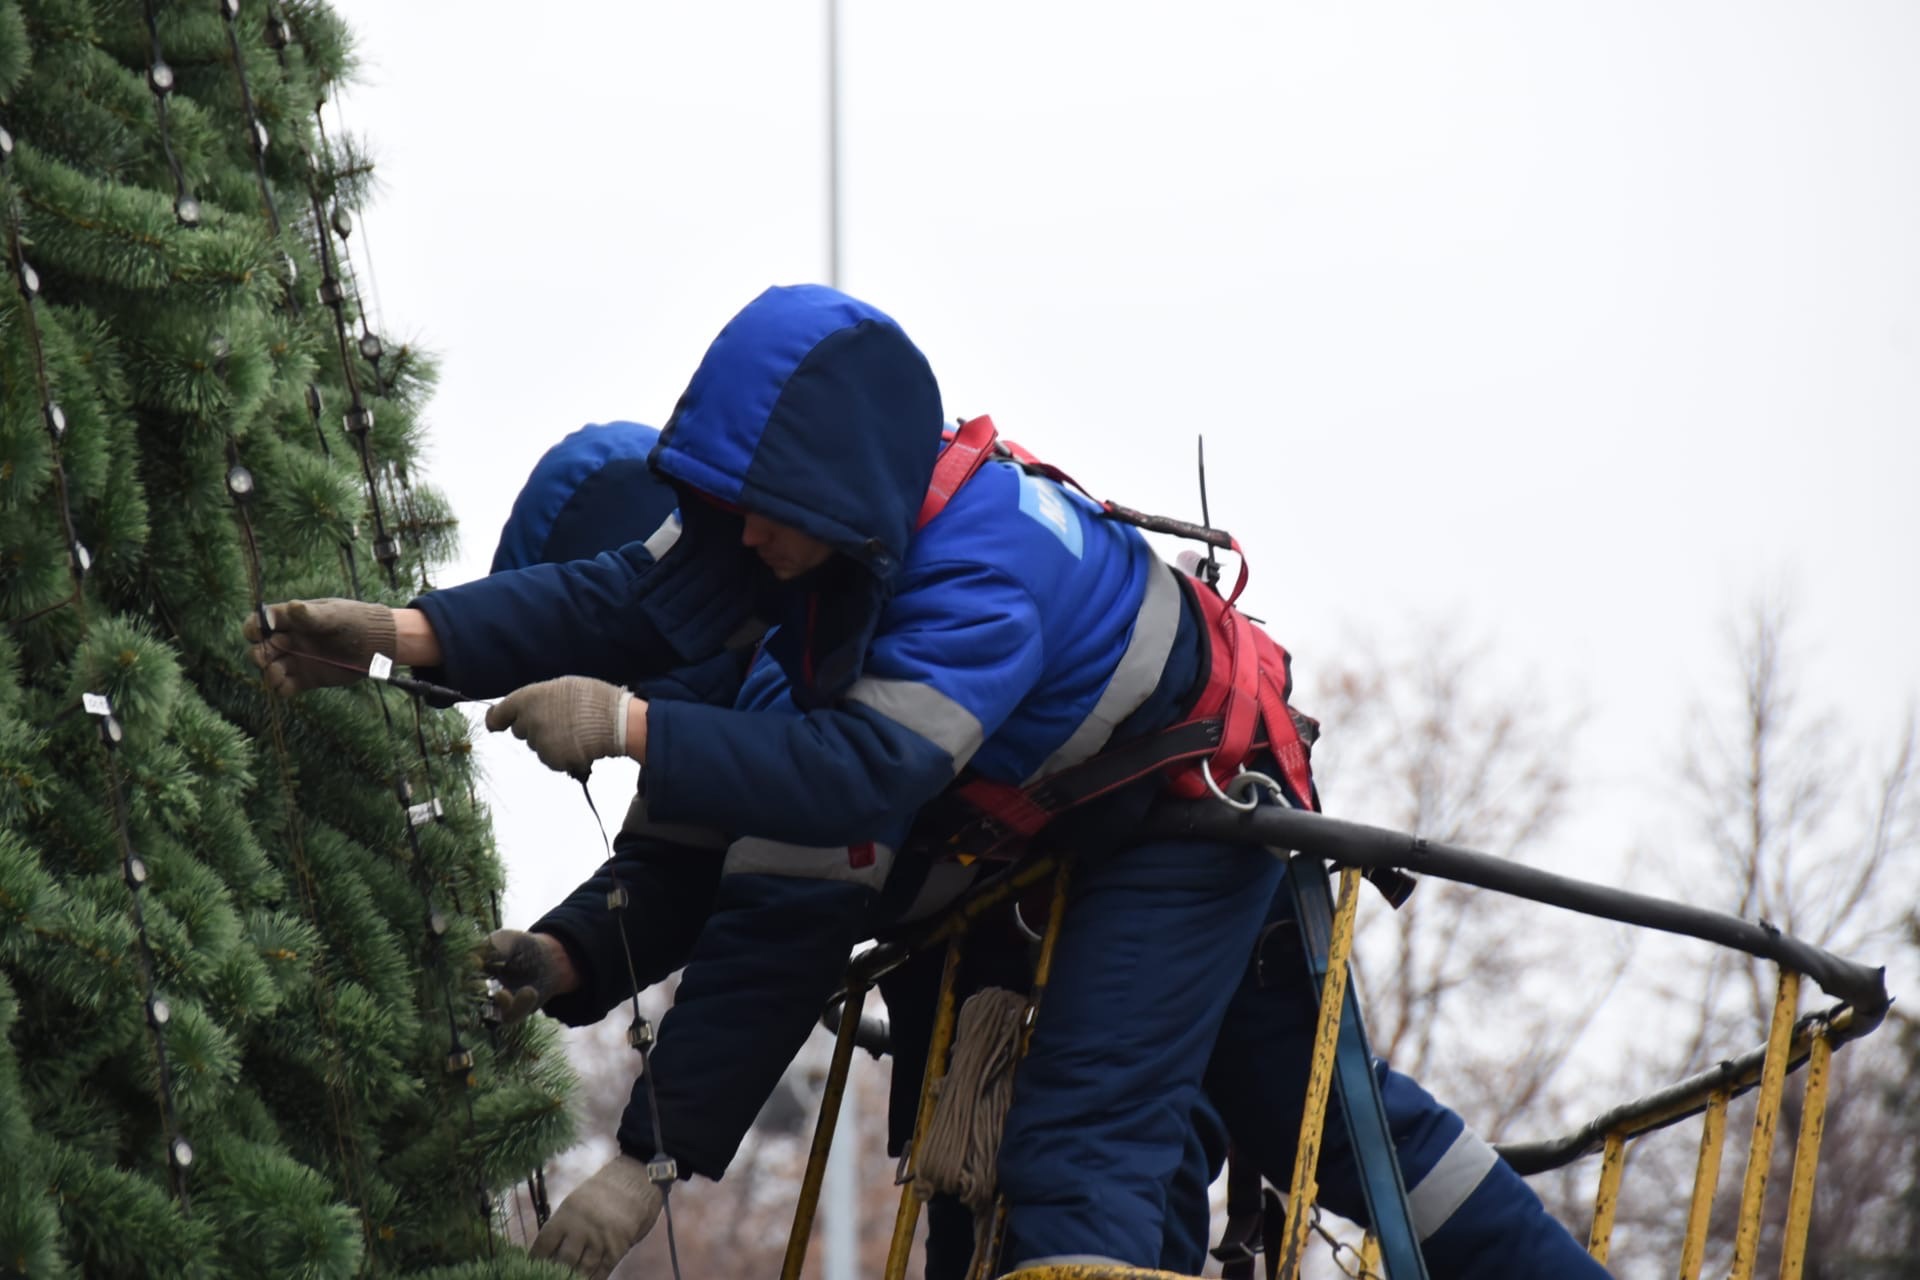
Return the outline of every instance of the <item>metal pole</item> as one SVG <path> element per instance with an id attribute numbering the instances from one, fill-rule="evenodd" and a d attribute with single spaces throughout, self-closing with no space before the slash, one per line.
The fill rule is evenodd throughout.
<path id="1" fill-rule="evenodd" d="M 1341 897 L 1334 917 L 1310 1066 L 1307 1094 L 1290 1187 L 1281 1254 L 1276 1262 L 1269 1260 L 1281 1280 L 1292 1280 L 1300 1274 L 1318 1192 L 1317 1163 L 1333 1083 L 1336 1052 L 1349 972 L 1348 967 L 1355 926 L 1360 878 L 1358 869 L 1348 868 L 1341 871 Z"/>
<path id="2" fill-rule="evenodd" d="M 839 0 L 827 0 L 827 164 L 828 284 L 836 288 L 841 287 L 841 214 Z"/>
<path id="3" fill-rule="evenodd" d="M 1801 1125 L 1796 1150 L 1782 1251 L 1781 1280 L 1800 1280 L 1804 1272 L 1820 1144 L 1824 1128 L 1824 1118 L 1832 1048 L 1829 1036 L 1823 1028 L 1814 1039 L 1806 1078 Z"/>
<path id="4" fill-rule="evenodd" d="M 958 935 L 947 944 L 924 1076 L 907 1161 L 916 1160 L 921 1152 L 934 1107 L 936 1086 L 945 1078 L 956 1018 L 956 978 L 962 952 L 962 939 Z M 905 1280 L 921 1204 L 907 1163 L 903 1161 L 900 1201 L 883 1280 Z"/>
<path id="5" fill-rule="evenodd" d="M 1604 1264 L 1609 1260 L 1611 1237 L 1617 1210 L 1626 1154 L 1626 1134 L 1615 1132 L 1607 1135 L 1588 1248 L 1589 1254 L 1598 1262 Z"/>
<path id="6" fill-rule="evenodd" d="M 856 1102 L 843 1108 L 838 1139 L 830 1153 L 826 1170 L 824 1251 L 823 1258 L 825 1280 L 858 1280 L 859 1219 L 856 1168 L 858 1157 L 860 1107 Z"/>
<path id="7" fill-rule="evenodd" d="M 854 984 L 847 992 L 812 1144 L 804 1175 L 781 1274 L 781 1280 L 798 1280 L 803 1269 L 813 1222 L 840 1112 L 866 988 Z"/>
<path id="8" fill-rule="evenodd" d="M 1692 1197 L 1678 1280 L 1698 1280 L 1702 1269 L 1713 1200 L 1717 1189 L 1724 1145 L 1726 1114 L 1731 1094 L 1727 1088 L 1712 1092 L 1705 1115 Z"/>
<path id="9" fill-rule="evenodd" d="M 1741 1200 L 1730 1280 L 1753 1280 L 1760 1241 L 1761 1222 L 1777 1122 L 1783 1096 L 1789 1046 L 1798 1002 L 1800 974 L 1782 969 L 1779 978 Z"/>

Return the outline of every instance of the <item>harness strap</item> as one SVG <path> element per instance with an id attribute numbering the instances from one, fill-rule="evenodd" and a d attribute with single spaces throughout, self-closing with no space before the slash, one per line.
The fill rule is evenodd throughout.
<path id="1" fill-rule="evenodd" d="M 936 856 L 968 860 L 1013 856 L 1025 842 L 1061 814 L 1156 773 L 1211 755 L 1219 745 L 1222 722 L 1216 718 L 1184 722 L 1107 749 L 1079 764 L 1054 773 L 1026 787 L 979 777 L 966 779 L 925 807 L 915 833 L 929 841 Z"/>
<path id="2" fill-rule="evenodd" d="M 1264 1223 L 1261 1175 L 1251 1159 L 1239 1147 L 1230 1148 L 1227 1166 L 1227 1221 L 1220 1243 L 1210 1251 L 1213 1257 L 1224 1264 L 1221 1274 L 1224 1280 L 1255 1280 L 1255 1260 L 1263 1245 L 1262 1238 Z"/>
<path id="3" fill-rule="evenodd" d="M 1225 722 L 1220 745 L 1206 766 L 1217 784 L 1225 786 L 1262 744 L 1273 756 L 1290 799 L 1300 808 L 1317 809 L 1307 745 L 1290 709 L 1290 658 L 1284 649 L 1214 591 L 1193 583 L 1191 591 L 1207 626 L 1211 665 L 1193 714 L 1197 716 L 1222 716 Z M 1189 770 L 1171 776 L 1168 789 L 1185 799 L 1199 799 L 1209 792 L 1204 780 Z M 1224 672 L 1220 659 L 1227 658 Z"/>
<path id="4" fill-rule="evenodd" d="M 1000 440 L 990 416 L 968 419 L 949 435 L 917 517 L 921 528 L 941 513 L 961 487 L 992 457 L 1010 459 L 1029 472 L 1075 489 L 1097 504 L 1108 517 L 1140 527 L 1197 539 L 1234 552 L 1241 562 L 1237 581 L 1229 594 L 1183 579 L 1205 620 L 1206 679 L 1188 720 L 1105 751 L 1026 786 L 975 777 L 959 783 L 925 811 L 918 827 L 946 855 L 968 860 L 1010 853 L 1062 813 L 1155 772 L 1166 772 L 1169 791 L 1186 798 L 1204 797 L 1209 788 L 1197 771 L 1175 767 L 1200 758 L 1217 787 L 1226 785 L 1262 748 L 1273 756 L 1289 799 L 1300 808 L 1317 808 L 1307 748 L 1290 707 L 1290 661 L 1287 652 L 1232 606 L 1247 583 L 1248 566 L 1236 540 L 1224 532 L 1144 514 L 1093 497 L 1068 474 L 1011 441 Z"/>
<path id="5" fill-rule="evenodd" d="M 1044 461 L 1016 442 L 999 437 L 990 416 L 984 415 L 962 423 L 957 430 L 942 433 L 949 443 L 938 460 L 917 518 L 916 528 L 923 527 L 941 512 L 961 486 L 989 459 L 997 457 L 1016 462 L 1025 470 L 1076 490 L 1098 506 L 1107 517 L 1143 529 L 1200 542 L 1233 553 L 1240 564 L 1235 585 L 1226 597 L 1228 604 L 1236 601 L 1249 580 L 1249 565 L 1237 541 L 1229 532 L 1168 517 L 1149 514 L 1095 496 L 1060 467 Z"/>
<path id="6" fill-rule="evenodd" d="M 990 416 L 983 415 L 962 423 L 938 459 L 927 491 L 917 517 L 916 528 L 923 527 L 942 511 L 954 495 L 995 452 L 997 433 Z"/>

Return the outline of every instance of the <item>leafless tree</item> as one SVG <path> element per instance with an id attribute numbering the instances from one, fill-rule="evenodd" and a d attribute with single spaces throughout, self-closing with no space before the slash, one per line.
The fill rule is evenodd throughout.
<path id="1" fill-rule="evenodd" d="M 1773 923 L 1790 933 L 1850 956 L 1885 955 L 1897 947 L 1912 904 L 1911 875 L 1920 846 L 1920 810 L 1914 787 L 1916 736 L 1912 715 L 1882 768 L 1864 771 L 1833 718 L 1803 708 L 1795 695 L 1789 612 L 1779 603 L 1761 603 L 1743 620 L 1733 646 L 1736 696 L 1723 706 L 1698 708 L 1689 718 L 1695 730 L 1680 776 L 1709 859 L 1675 861 L 1671 889 L 1686 899 Z M 1844 1050 L 1835 1058 L 1806 1276 L 1868 1275 L 1872 1259 L 1894 1246 L 1906 1220 L 1900 1197 L 1913 1195 L 1914 1120 L 1894 1109 L 1913 1093 L 1911 1056 L 1886 1032 Z M 1775 966 L 1734 953 L 1691 951 L 1661 992 L 1686 1033 L 1676 1051 L 1653 1059 L 1668 1078 L 1678 1078 L 1764 1040 L 1776 989 Z M 1623 1200 L 1622 1225 L 1640 1253 L 1670 1263 L 1679 1256 L 1698 1130 L 1689 1124 L 1640 1145 L 1634 1179 L 1657 1192 Z M 1786 1098 L 1772 1161 L 1759 1269 L 1775 1270 L 1802 1097 L 1797 1081 Z M 1751 1100 L 1730 1114 L 1727 1153 L 1713 1215 L 1711 1261 L 1732 1248 Z M 1802 1008 L 1823 999 L 1809 985 Z"/>
<path id="2" fill-rule="evenodd" d="M 1397 912 L 1373 900 L 1364 905 L 1358 957 L 1374 1050 L 1460 1108 L 1479 1129 L 1496 1134 L 1545 1128 L 1562 1118 L 1570 1101 L 1556 1086 L 1574 1044 L 1621 971 L 1626 936 L 1471 887 L 1428 878 Z M 1579 723 L 1499 671 L 1486 652 L 1438 629 L 1419 637 L 1409 651 L 1383 654 L 1361 646 L 1302 700 L 1326 726 L 1316 759 L 1329 812 L 1522 860 L 1536 859 L 1565 813 L 1570 786 L 1569 755 Z M 1551 991 L 1535 983 L 1542 972 L 1555 975 Z M 1569 949 L 1570 936 L 1587 942 Z"/>

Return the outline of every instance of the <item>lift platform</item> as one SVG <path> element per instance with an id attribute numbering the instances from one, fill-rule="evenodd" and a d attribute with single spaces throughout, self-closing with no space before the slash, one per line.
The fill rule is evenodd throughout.
<path id="1" fill-rule="evenodd" d="M 1321 979 L 1321 1009 L 1293 1178 L 1278 1221 L 1267 1230 L 1232 1242 L 1228 1274 L 1250 1276 L 1257 1251 L 1269 1280 L 1296 1280 L 1319 1220 L 1314 1205 L 1315 1167 L 1331 1096 L 1339 1089 L 1375 1226 L 1340 1269 L 1373 1280 L 1423 1280 L 1426 1275 L 1386 1126 L 1349 968 L 1362 874 L 1394 870 L 1455 881 L 1600 918 L 1702 940 L 1772 962 L 1779 972 L 1767 1043 L 1650 1095 L 1613 1108 L 1571 1134 L 1545 1141 L 1495 1145 L 1501 1156 L 1524 1177 L 1546 1172 L 1598 1154 L 1600 1161 L 1588 1247 L 1593 1258 L 1606 1262 L 1629 1143 L 1649 1133 L 1701 1116 L 1699 1156 L 1678 1272 L 1680 1280 L 1699 1280 L 1725 1142 L 1727 1107 L 1734 1097 L 1758 1091 L 1728 1280 L 1752 1280 L 1786 1076 L 1804 1067 L 1807 1075 L 1788 1197 L 1781 1280 L 1797 1280 L 1803 1274 L 1832 1053 L 1878 1028 L 1890 1004 L 1882 970 L 1842 958 L 1764 923 L 1550 873 L 1475 851 L 1308 812 L 1265 806 L 1246 813 L 1203 801 L 1163 804 L 1149 821 L 1150 835 L 1258 844 L 1287 857 L 1306 962 Z M 915 1131 L 916 1147 L 927 1130 L 934 1089 L 945 1069 L 955 1023 L 954 974 L 970 926 L 1031 887 L 1052 878 L 1055 892 L 1036 967 L 1028 1024 L 1037 1016 L 1064 910 L 1070 863 L 1058 856 L 1036 855 L 1013 865 L 940 916 L 855 958 L 835 1009 L 837 1038 L 782 1273 L 783 1280 L 799 1280 L 856 1041 L 874 1049 L 880 1036 L 860 1018 L 864 998 L 880 977 L 923 948 L 945 946 L 946 960 Z M 1022 1268 L 1001 1280 L 1191 1280 L 1157 1270 L 1075 1262 Z M 903 1280 L 920 1207 L 913 1187 L 902 1191 L 885 1278 Z M 1809 979 L 1835 1003 L 1802 1014 L 1801 987 Z M 972 1280 L 991 1276 L 992 1246 L 977 1256 Z M 1005 1203 L 997 1207 L 988 1238 L 997 1247 Z M 1331 891 L 1329 866 L 1340 875 L 1337 907 Z"/>

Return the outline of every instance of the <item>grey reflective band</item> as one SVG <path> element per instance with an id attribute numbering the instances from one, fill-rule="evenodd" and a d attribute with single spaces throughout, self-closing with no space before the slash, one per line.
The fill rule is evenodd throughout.
<path id="1" fill-rule="evenodd" d="M 727 847 L 727 836 L 717 829 L 686 825 L 653 822 L 648 816 L 644 792 L 637 792 L 630 804 L 620 829 L 621 834 L 643 836 L 698 849 L 718 850 Z"/>
<path id="2" fill-rule="evenodd" d="M 956 774 L 980 747 L 985 737 L 978 718 L 946 694 L 922 682 L 862 676 L 845 693 L 846 700 L 862 704 L 937 745 L 951 757 Z"/>
<path id="3" fill-rule="evenodd" d="M 1027 784 L 1093 757 L 1107 744 L 1117 726 L 1143 704 L 1158 685 L 1178 631 L 1182 600 L 1174 569 L 1155 558 L 1150 564 L 1142 600 L 1127 647 L 1096 704 L 1063 745 L 1026 779 Z"/>
<path id="4" fill-rule="evenodd" d="M 1497 1152 L 1469 1129 L 1464 1128 L 1435 1165 L 1408 1192 L 1408 1202 L 1413 1225 L 1419 1238 L 1424 1241 L 1440 1230 L 1479 1186 L 1498 1159 Z"/>
<path id="5" fill-rule="evenodd" d="M 723 875 L 750 874 L 770 874 L 798 878 L 836 880 L 865 885 L 878 890 L 886 879 L 894 859 L 894 849 L 875 842 L 867 865 L 855 868 L 849 848 L 844 845 L 821 847 L 805 846 L 757 838 L 742 838 L 729 845 L 723 867 Z"/>
<path id="6" fill-rule="evenodd" d="M 658 528 L 644 540 L 644 544 L 654 560 L 659 561 L 678 540 L 682 531 L 682 523 L 677 510 L 670 513 Z"/>

